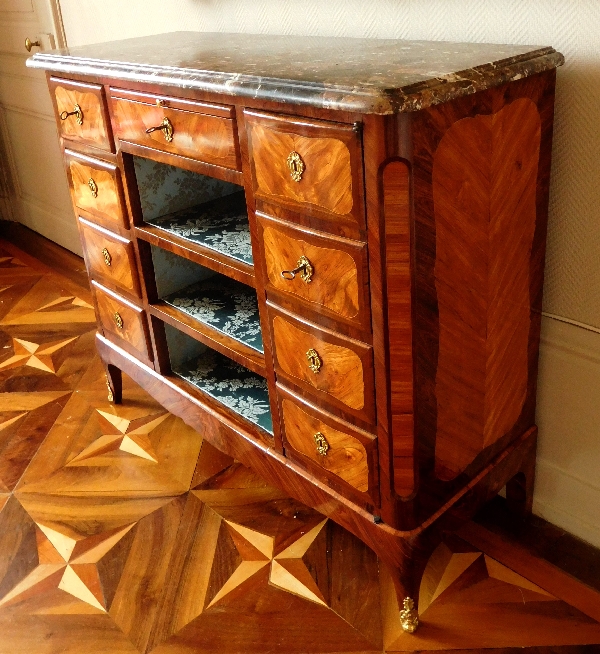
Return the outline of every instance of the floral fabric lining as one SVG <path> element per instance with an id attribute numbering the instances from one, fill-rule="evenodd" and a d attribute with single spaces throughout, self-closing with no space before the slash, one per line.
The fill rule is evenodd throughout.
<path id="1" fill-rule="evenodd" d="M 217 281 L 213 278 L 190 286 L 182 290 L 163 298 L 165 302 L 198 320 L 245 344 L 262 353 L 264 349 L 259 317 L 257 298 L 254 290 L 234 280 L 223 277 Z"/>
<path id="2" fill-rule="evenodd" d="M 197 359 L 182 365 L 175 373 L 251 422 L 272 434 L 273 428 L 270 410 L 267 382 L 261 377 L 214 351 L 208 351 Z"/>
<path id="3" fill-rule="evenodd" d="M 153 219 L 145 219 L 148 223 L 236 259 L 252 265 L 253 261 L 247 210 L 243 193 L 237 193 L 225 198 L 198 205 Z"/>

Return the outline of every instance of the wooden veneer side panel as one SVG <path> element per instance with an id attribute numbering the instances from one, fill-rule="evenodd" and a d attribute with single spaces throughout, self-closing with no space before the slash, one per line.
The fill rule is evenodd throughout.
<path id="1" fill-rule="evenodd" d="M 555 72 L 551 71 L 415 113 L 413 117 L 413 141 L 412 174 L 414 217 L 414 284 L 413 305 L 415 392 L 415 439 L 419 481 L 417 515 L 418 523 L 434 512 L 506 447 L 534 424 L 542 288 L 548 206 L 548 191 L 552 138 Z M 536 211 L 535 228 L 529 260 L 529 280 L 530 318 L 528 334 L 528 372 L 526 397 L 515 425 L 494 442 L 484 447 L 466 468 L 453 479 L 443 480 L 435 477 L 435 456 L 438 419 L 438 404 L 436 394 L 436 376 L 438 367 L 440 334 L 438 298 L 435 275 L 437 249 L 436 236 L 437 226 L 432 184 L 435 153 L 446 132 L 460 119 L 497 114 L 504 107 L 522 98 L 530 99 L 536 106 L 540 116 L 541 132 L 538 166 L 535 182 Z"/>
<path id="2" fill-rule="evenodd" d="M 387 163 L 382 174 L 385 233 L 388 341 L 388 352 L 390 384 L 390 402 L 394 492 L 401 497 L 408 497 L 415 491 L 413 415 L 414 411 L 413 384 L 411 283 L 410 177 L 409 167 L 405 161 L 394 160 Z"/>
<path id="3" fill-rule="evenodd" d="M 435 456 L 436 462 L 435 475 L 441 479 L 452 479 L 465 469 L 484 448 L 495 442 L 513 427 L 520 415 L 527 391 L 528 365 L 528 337 L 530 325 L 529 262 L 536 220 L 536 183 L 540 141 L 540 122 L 538 109 L 530 99 L 520 98 L 506 105 L 496 113 L 461 119 L 453 124 L 443 137 L 434 156 L 433 192 L 436 215 L 436 253 L 435 276 L 439 316 L 439 355 L 436 379 L 438 418 Z"/>

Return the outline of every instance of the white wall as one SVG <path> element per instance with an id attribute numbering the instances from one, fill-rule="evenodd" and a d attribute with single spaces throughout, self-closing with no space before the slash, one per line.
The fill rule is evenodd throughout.
<path id="1" fill-rule="evenodd" d="M 103 0 L 101 7 L 96 0 L 60 0 L 68 45 L 82 44 L 178 30 L 296 34 L 468 41 L 552 45 L 566 55 L 566 65 L 559 70 L 558 78 L 550 220 L 546 269 L 545 312 L 541 358 L 538 419 L 540 436 L 535 512 L 600 547 L 600 274 L 600 3 L 596 0 L 362 0 L 168 0 Z"/>

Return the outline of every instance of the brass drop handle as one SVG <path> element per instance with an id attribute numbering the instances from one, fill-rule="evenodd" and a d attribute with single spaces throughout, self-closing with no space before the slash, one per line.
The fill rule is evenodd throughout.
<path id="1" fill-rule="evenodd" d="M 173 140 L 174 129 L 172 124 L 168 117 L 164 117 L 160 125 L 146 129 L 146 133 L 149 134 L 153 132 L 161 130 L 163 133 L 164 137 L 167 142 L 172 142 Z"/>
<path id="2" fill-rule="evenodd" d="M 98 187 L 94 179 L 90 177 L 88 181 L 88 185 L 90 189 L 92 197 L 97 199 L 98 193 Z"/>
<path id="3" fill-rule="evenodd" d="M 116 325 L 119 330 L 123 329 L 124 324 L 123 320 L 121 316 L 118 312 L 115 312 L 113 317 Z"/>
<path id="4" fill-rule="evenodd" d="M 298 272 L 303 282 L 308 283 L 312 282 L 312 276 L 314 273 L 314 267 L 306 256 L 302 255 L 297 262 L 297 267 L 292 270 L 287 270 L 281 271 L 281 276 L 288 281 L 294 280 Z"/>
<path id="5" fill-rule="evenodd" d="M 304 162 L 301 157 L 296 151 L 292 151 L 289 155 L 287 159 L 287 165 L 289 169 L 292 179 L 297 182 L 300 182 L 306 167 Z"/>
<path id="6" fill-rule="evenodd" d="M 306 356 L 310 370 L 314 373 L 318 374 L 323 364 L 323 362 L 321 358 L 315 349 L 311 348 L 306 352 Z"/>
<path id="7" fill-rule="evenodd" d="M 107 248 L 103 248 L 102 253 L 104 260 L 104 261 L 107 266 L 111 266 L 112 258 Z"/>
<path id="8" fill-rule="evenodd" d="M 26 37 L 25 42 L 25 47 L 28 52 L 31 52 L 32 47 L 41 47 L 41 45 L 40 41 L 31 41 L 31 39 Z"/>
<path id="9" fill-rule="evenodd" d="M 75 104 L 72 112 L 62 111 L 60 114 L 60 120 L 65 121 L 68 117 L 73 115 L 76 116 L 77 124 L 82 125 L 83 123 L 83 113 L 79 104 Z"/>
<path id="10" fill-rule="evenodd" d="M 313 435 L 313 437 L 316 447 L 317 454 L 322 456 L 326 456 L 330 446 L 325 436 L 320 432 L 318 432 Z"/>

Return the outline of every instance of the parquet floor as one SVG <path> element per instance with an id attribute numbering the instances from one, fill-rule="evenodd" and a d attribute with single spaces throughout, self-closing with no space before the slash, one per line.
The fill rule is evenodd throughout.
<path id="1" fill-rule="evenodd" d="M 498 548 L 498 538 L 479 525 L 445 542 L 432 557 L 421 590 L 422 626 L 414 637 L 400 632 L 389 580 L 368 548 L 343 529 L 274 488 L 215 449 L 126 379 L 123 406 L 108 403 L 103 370 L 93 346 L 95 319 L 88 290 L 5 243 L 0 244 L 0 654 L 77 654 L 308 653 L 467 650 L 531 647 L 530 653 L 600 651 L 600 604 L 564 601 L 558 577 L 523 563 L 519 556 Z"/>

